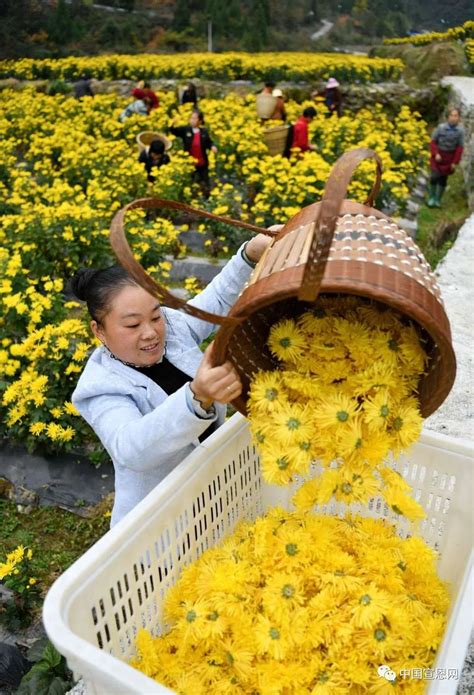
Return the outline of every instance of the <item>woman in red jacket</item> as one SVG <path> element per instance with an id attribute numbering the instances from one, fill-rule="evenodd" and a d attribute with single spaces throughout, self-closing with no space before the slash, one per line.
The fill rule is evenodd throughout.
<path id="1" fill-rule="evenodd" d="M 429 192 L 429 196 L 427 204 L 430 207 L 440 207 L 441 199 L 444 193 L 447 183 L 447 177 L 453 173 L 462 156 L 464 141 L 464 129 L 459 125 L 460 117 L 460 112 L 458 108 L 454 107 L 449 110 L 447 122 L 440 125 L 435 129 L 430 143 L 431 157 L 430 163 L 431 169 Z"/>
<path id="2" fill-rule="evenodd" d="M 140 99 L 144 96 L 148 99 L 149 103 L 149 111 L 150 111 L 159 107 L 159 100 L 155 92 L 151 88 L 150 83 L 141 81 L 138 84 L 136 88 L 132 90 L 132 94 L 136 99 Z"/>
<path id="3" fill-rule="evenodd" d="M 217 148 L 214 144 L 207 130 L 204 126 L 204 116 L 202 112 L 198 110 L 194 110 L 191 115 L 187 126 L 173 126 L 169 129 L 172 134 L 182 138 L 184 150 L 192 156 L 195 161 L 195 178 L 200 185 L 204 196 L 208 198 L 211 189 L 209 175 L 208 151 L 217 152 Z"/>
<path id="4" fill-rule="evenodd" d="M 309 125 L 316 116 L 317 114 L 315 107 L 306 107 L 296 123 L 290 126 L 284 156 L 290 157 L 291 152 L 294 148 L 298 148 L 302 154 L 308 151 L 316 151 L 315 145 L 311 144 L 309 140 Z"/>

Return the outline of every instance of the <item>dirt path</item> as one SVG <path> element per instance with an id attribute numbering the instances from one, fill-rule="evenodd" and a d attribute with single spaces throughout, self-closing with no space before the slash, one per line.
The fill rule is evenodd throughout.
<path id="1" fill-rule="evenodd" d="M 325 35 L 331 30 L 334 25 L 334 23 L 324 19 L 322 19 L 321 22 L 322 23 L 322 27 L 311 35 L 311 40 L 317 40 Z"/>

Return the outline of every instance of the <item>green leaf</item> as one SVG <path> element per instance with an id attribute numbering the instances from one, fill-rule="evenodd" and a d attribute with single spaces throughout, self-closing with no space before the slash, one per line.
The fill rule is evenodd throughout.
<path id="1" fill-rule="evenodd" d="M 40 663 L 43 661 L 47 663 L 52 669 L 59 666 L 62 660 L 62 656 L 55 648 L 52 643 L 49 643 L 44 650 L 41 659 Z"/>
<path id="2" fill-rule="evenodd" d="M 37 666 L 36 664 L 32 669 L 22 680 L 19 687 L 16 692 L 16 695 L 47 695 L 51 679 L 51 673 L 36 670 Z"/>
<path id="3" fill-rule="evenodd" d="M 51 682 L 47 691 L 47 695 L 63 695 L 69 691 L 72 687 L 72 682 L 68 682 L 57 676 Z"/>

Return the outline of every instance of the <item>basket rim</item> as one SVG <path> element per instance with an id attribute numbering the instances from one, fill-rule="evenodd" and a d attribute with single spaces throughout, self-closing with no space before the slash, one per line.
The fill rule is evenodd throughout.
<path id="1" fill-rule="evenodd" d="M 146 144 L 142 142 L 141 137 L 144 135 L 152 135 L 155 137 L 152 139 L 157 139 L 163 141 L 165 145 L 165 151 L 171 150 L 172 146 L 172 141 L 164 134 L 158 131 L 145 130 L 137 134 L 136 139 L 138 145 L 144 148 L 148 148 L 150 144 Z"/>

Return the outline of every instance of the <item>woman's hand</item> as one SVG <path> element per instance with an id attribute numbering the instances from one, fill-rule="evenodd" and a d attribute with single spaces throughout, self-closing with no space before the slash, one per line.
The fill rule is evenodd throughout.
<path id="1" fill-rule="evenodd" d="M 259 261 L 264 252 L 270 245 L 272 241 L 272 237 L 262 234 L 258 234 L 246 243 L 245 250 L 246 255 L 251 262 L 256 263 Z M 273 231 L 279 231 L 275 228 L 279 226 L 278 225 L 268 228 Z"/>
<path id="2" fill-rule="evenodd" d="M 201 404 L 204 409 L 208 409 L 214 401 L 224 404 L 229 403 L 240 395 L 242 391 L 242 385 L 239 377 L 233 365 L 228 361 L 219 366 L 213 367 L 211 364 L 211 356 L 213 345 L 212 342 L 204 353 L 203 358 L 190 387 L 195 397 Z"/>
<path id="3" fill-rule="evenodd" d="M 437 162 L 441 162 L 442 161 L 442 157 L 438 152 L 435 156 L 435 159 Z"/>

